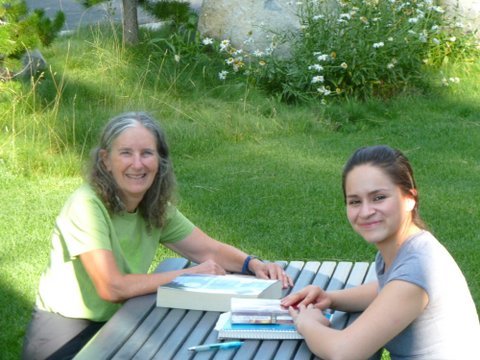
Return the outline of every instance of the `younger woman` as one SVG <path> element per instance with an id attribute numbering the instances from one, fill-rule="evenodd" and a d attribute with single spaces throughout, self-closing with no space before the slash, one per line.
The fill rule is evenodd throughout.
<path id="1" fill-rule="evenodd" d="M 289 306 L 298 330 L 304 337 L 311 351 L 323 359 L 366 359 L 385 347 L 393 359 L 480 359 L 478 341 L 480 337 L 480 327 L 477 311 L 465 279 L 457 264 L 448 252 L 424 226 L 418 214 L 419 199 L 412 169 L 406 157 L 399 151 L 386 146 L 374 146 L 358 149 L 347 163 L 343 172 L 343 189 L 348 219 L 354 230 L 366 240 L 377 247 L 376 265 L 377 281 L 345 290 L 326 292 L 316 286 L 310 286 L 283 299 L 283 306 Z M 363 312 L 355 322 L 343 330 L 329 329 L 329 323 L 320 311 L 327 308 L 336 309 L 348 312 Z"/>

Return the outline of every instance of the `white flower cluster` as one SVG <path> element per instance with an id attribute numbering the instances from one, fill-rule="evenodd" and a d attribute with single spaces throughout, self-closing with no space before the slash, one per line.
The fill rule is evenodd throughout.
<path id="1" fill-rule="evenodd" d="M 449 86 L 451 84 L 456 84 L 460 83 L 460 79 L 457 77 L 449 77 L 448 79 L 444 77 L 441 81 L 443 86 Z"/>

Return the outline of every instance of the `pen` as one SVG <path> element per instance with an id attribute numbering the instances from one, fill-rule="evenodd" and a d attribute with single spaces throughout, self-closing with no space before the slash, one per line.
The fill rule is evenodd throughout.
<path id="1" fill-rule="evenodd" d="M 324 315 L 327 319 L 328 320 L 331 322 L 333 321 L 333 317 L 334 313 L 330 310 L 329 312 L 328 310 L 324 312 Z"/>
<path id="2" fill-rule="evenodd" d="M 221 349 L 225 349 L 236 348 L 240 347 L 243 343 L 242 341 L 233 341 L 231 342 L 225 342 L 208 344 L 189 347 L 188 350 L 191 351 L 204 351 Z"/>

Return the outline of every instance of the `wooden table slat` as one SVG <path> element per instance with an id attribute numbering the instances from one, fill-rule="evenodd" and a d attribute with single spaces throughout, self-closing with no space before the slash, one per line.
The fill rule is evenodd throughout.
<path id="1" fill-rule="evenodd" d="M 218 337 L 218 333 L 215 329 L 214 331 L 213 328 L 220 314 L 220 312 L 214 312 L 214 314 L 216 314 L 212 328 L 212 329 L 207 335 L 203 344 L 214 343 L 219 342 Z M 208 352 L 202 352 L 196 353 L 195 357 L 194 358 L 195 360 L 211 358 L 210 357 L 206 357 L 207 354 L 213 355 L 211 354 L 215 355 L 215 351 L 210 351 Z M 235 351 L 238 349 L 232 349 Z M 199 345 L 201 344 L 196 344 Z"/>
<path id="2" fill-rule="evenodd" d="M 188 336 L 182 346 L 178 349 L 176 353 L 172 359 L 179 360 L 192 359 L 196 354 L 187 350 L 190 346 L 195 346 L 207 343 L 206 339 L 211 333 L 220 313 L 218 312 L 202 312 L 202 316 L 199 321 L 195 328 L 191 330 L 187 333 Z M 154 359 L 161 360 L 165 359 L 162 352 L 158 352 L 154 358 Z"/>
<path id="3" fill-rule="evenodd" d="M 75 358 L 80 360 L 101 359 L 109 359 L 127 340 L 134 332 L 138 326 L 145 318 L 155 305 L 155 296 L 148 295 L 133 298 L 126 302 L 102 328 L 90 342 Z M 156 272 L 163 272 L 182 268 L 182 264 L 188 263 L 188 260 L 181 258 L 168 258 L 157 266 Z"/>
<path id="4" fill-rule="evenodd" d="M 296 280 L 293 287 L 290 292 L 290 293 L 294 293 L 300 290 L 306 286 L 310 284 L 311 284 L 317 273 L 320 266 L 320 262 L 313 261 L 311 262 L 307 262 L 303 268 L 302 271 L 300 275 Z"/>
<path id="5" fill-rule="evenodd" d="M 295 360 L 303 360 L 310 359 L 314 356 L 313 355 L 309 349 L 305 341 L 301 341 L 299 346 L 295 355 L 292 359 Z"/>
<path id="6" fill-rule="evenodd" d="M 301 342 L 296 340 L 285 340 L 280 343 L 279 349 L 278 347 L 277 353 L 280 356 L 285 359 L 292 359 L 296 352 Z"/>
<path id="7" fill-rule="evenodd" d="M 280 345 L 280 341 L 270 340 L 266 340 L 262 341 L 253 359 L 263 359 L 261 360 L 273 358 L 273 355 L 276 354 L 277 350 L 278 349 Z"/>
<path id="8" fill-rule="evenodd" d="M 180 323 L 174 330 L 170 335 L 167 340 L 162 346 L 160 350 L 163 355 L 163 358 L 171 359 L 177 354 L 184 345 L 189 335 L 194 332 L 203 316 L 204 312 L 197 310 L 192 310 L 187 313 Z"/>
<path id="9" fill-rule="evenodd" d="M 131 359 L 139 350 L 143 345 L 150 334 L 154 332 L 158 325 L 168 312 L 168 309 L 164 309 L 153 307 L 144 320 L 139 324 L 135 327 L 135 331 L 128 337 L 120 348 L 114 353 L 113 359 L 117 360 L 126 359 Z"/>
<path id="10" fill-rule="evenodd" d="M 339 267 L 337 269 L 341 268 L 341 280 L 338 281 L 344 282 L 341 288 L 349 288 L 358 285 L 360 285 L 365 277 L 368 267 L 368 263 L 357 263 L 353 264 L 349 262 L 339 263 Z M 331 326 L 335 329 L 343 329 L 348 322 L 349 314 L 345 312 L 341 311 L 335 311 L 333 320 Z M 350 272 L 345 282 L 343 279 L 344 273 L 348 268 Z M 335 277 L 336 271 L 333 278 L 337 278 Z M 338 284 L 333 284 L 334 287 Z"/>
<path id="11" fill-rule="evenodd" d="M 152 358 L 157 352 L 169 336 L 173 328 L 174 330 L 188 311 L 184 309 L 171 309 L 154 331 L 147 339 L 147 340 L 142 346 L 140 350 L 135 354 L 134 358 L 139 360 L 148 359 Z"/>
<path id="12" fill-rule="evenodd" d="M 318 271 L 313 280 L 312 284 L 320 287 L 325 290 L 334 272 L 336 267 L 336 262 L 327 261 L 326 262 L 322 262 L 322 263 Z"/>
<path id="13" fill-rule="evenodd" d="M 367 274 L 368 269 L 369 267 L 369 263 L 363 262 L 358 262 L 354 264 L 347 282 L 345 286 L 345 288 L 349 288 L 357 286 L 362 284 Z"/>
<path id="14" fill-rule="evenodd" d="M 241 350 L 242 351 L 237 351 L 233 359 L 236 360 L 241 360 L 252 359 L 260 345 L 260 341 L 254 340 L 252 341 L 247 341 L 242 345 Z"/>
<path id="15" fill-rule="evenodd" d="M 376 276 L 375 265 L 374 263 L 370 263 L 369 266 L 368 271 L 363 282 L 364 284 L 376 280 Z M 356 320 L 360 314 L 361 313 L 351 313 L 349 317 L 349 318 L 348 322 L 346 326 L 348 326 Z"/>
<path id="16" fill-rule="evenodd" d="M 287 266 L 285 270 L 286 272 L 294 281 L 295 282 L 300 275 L 303 267 L 304 263 L 303 261 L 291 261 Z M 286 296 L 290 292 L 290 288 L 282 290 L 282 297 Z"/>

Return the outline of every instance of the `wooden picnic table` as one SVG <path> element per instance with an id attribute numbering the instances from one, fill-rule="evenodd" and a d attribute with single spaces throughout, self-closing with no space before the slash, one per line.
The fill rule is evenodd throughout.
<path id="1" fill-rule="evenodd" d="M 199 352 L 188 351 L 188 347 L 198 345 L 219 342 L 214 327 L 220 313 L 218 312 L 164 308 L 156 306 L 156 293 L 129 299 L 101 329 L 89 343 L 74 358 L 79 360 L 104 359 L 159 359 L 163 360 L 174 359 L 182 360 L 189 359 L 245 359 L 311 359 L 316 358 L 308 349 L 304 340 L 247 340 L 239 349 L 218 350 Z M 299 290 L 309 284 L 314 284 L 328 290 L 335 290 L 357 286 L 375 279 L 374 263 L 365 262 L 305 261 L 277 261 L 294 280 L 294 288 L 285 289 L 283 295 Z M 155 272 L 164 272 L 183 268 L 191 265 L 188 260 L 181 258 L 168 258 L 159 264 Z M 336 311 L 331 326 L 337 329 L 343 329 L 359 315 Z"/>

